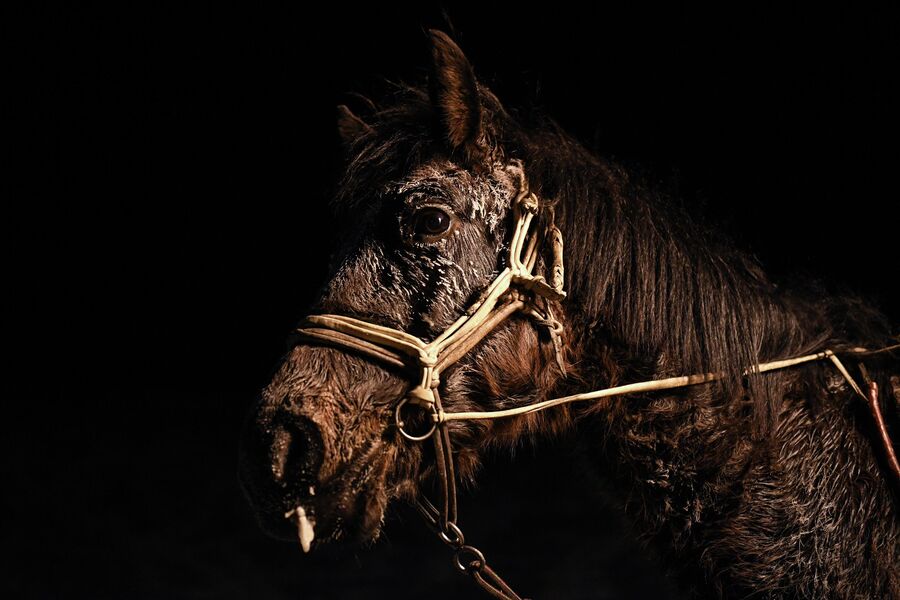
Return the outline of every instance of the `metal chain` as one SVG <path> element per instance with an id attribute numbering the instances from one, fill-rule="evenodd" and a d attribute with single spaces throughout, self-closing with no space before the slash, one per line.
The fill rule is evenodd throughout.
<path id="1" fill-rule="evenodd" d="M 466 543 L 465 537 L 459 526 L 453 521 L 443 522 L 440 511 L 425 497 L 419 497 L 415 505 L 427 524 L 436 534 L 440 540 L 453 550 L 452 562 L 459 571 L 470 576 L 475 583 L 493 597 L 502 600 L 523 600 L 488 564 L 483 552 L 476 547 Z"/>
<path id="2" fill-rule="evenodd" d="M 468 575 L 483 589 L 493 597 L 502 600 L 524 600 L 488 565 L 483 553 L 476 547 L 466 544 L 464 535 L 457 523 L 457 502 L 455 469 L 448 423 L 444 422 L 437 425 L 431 434 L 434 447 L 439 490 L 441 498 L 437 507 L 422 495 L 417 505 L 421 514 L 442 541 L 454 550 L 453 563 L 458 570 Z M 437 379 L 432 382 L 433 410 L 440 412 L 442 408 Z"/>

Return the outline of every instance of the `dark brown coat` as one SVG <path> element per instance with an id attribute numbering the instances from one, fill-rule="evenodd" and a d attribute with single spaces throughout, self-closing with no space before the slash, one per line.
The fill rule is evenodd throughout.
<path id="1" fill-rule="evenodd" d="M 432 32 L 433 66 L 427 88 L 401 87 L 384 107 L 361 119 L 343 107 L 338 114 L 349 160 L 334 203 L 347 226 L 315 311 L 345 314 L 396 327 L 430 340 L 452 322 L 501 268 L 514 186 L 502 168 L 512 160 L 522 160 L 531 188 L 552 205 L 567 245 L 567 299 L 555 309 L 566 325 L 567 378 L 555 367 L 551 345 L 526 319 L 512 319 L 445 375 L 441 395 L 448 410 L 496 409 L 628 382 L 696 372 L 725 371 L 725 383 L 598 402 L 501 422 L 453 424 L 461 478 L 472 478 L 483 450 L 575 426 L 583 432 L 596 464 L 643 540 L 660 548 L 683 585 L 703 597 L 900 598 L 900 523 L 897 506 L 874 453 L 865 409 L 828 364 L 812 364 L 762 376 L 742 377 L 745 365 L 832 348 L 888 345 L 891 331 L 882 316 L 858 299 L 776 287 L 753 260 L 694 224 L 665 198 L 630 178 L 619 166 L 592 155 L 552 123 L 513 118 L 477 79 L 464 55 L 444 33 Z M 300 344 L 288 353 L 248 425 L 242 472 L 246 490 L 267 528 L 280 535 L 294 535 L 283 514 L 300 503 L 315 515 L 317 540 L 367 540 L 377 536 L 386 507 L 393 498 L 412 497 L 433 464 L 421 447 L 402 440 L 393 427 L 392 409 L 409 385 L 405 377 L 345 352 Z M 452 229 L 433 240 L 416 233 L 416 214 L 435 205 L 452 217 Z M 866 360 L 869 372 L 886 391 L 900 368 L 896 355 Z M 885 410 L 895 415 L 897 406 L 884 393 Z"/>

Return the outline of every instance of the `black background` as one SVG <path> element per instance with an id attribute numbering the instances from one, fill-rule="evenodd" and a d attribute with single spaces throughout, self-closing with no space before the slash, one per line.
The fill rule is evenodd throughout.
<path id="1" fill-rule="evenodd" d="M 448 554 L 408 509 L 398 508 L 374 548 L 304 557 L 296 547 L 267 539 L 258 531 L 236 485 L 236 455 L 241 421 L 283 350 L 285 338 L 322 281 L 333 222 L 325 204 L 337 164 L 334 107 L 357 91 L 378 97 L 389 80 L 419 80 L 427 67 L 424 27 L 449 28 L 440 8 L 422 3 L 410 10 L 380 6 L 229 8 L 211 5 L 66 10 L 35 6 L 6 18 L 8 97 L 6 151 L 4 242 L 8 330 L 11 375 L 4 378 L 3 543 L 15 555 L 1 584 L 19 596 L 165 598 L 476 598 L 477 592 L 451 570 Z M 589 146 L 628 165 L 681 198 L 691 213 L 728 233 L 781 281 L 810 276 L 867 295 L 898 322 L 896 182 L 897 166 L 896 21 L 888 14 L 791 8 L 740 11 L 571 9 L 551 3 L 542 8 L 472 6 L 447 9 L 460 43 L 481 76 L 508 106 L 539 106 Z M 632 598 L 676 596 L 585 483 L 571 438 L 492 461 L 461 507 L 467 534 L 512 582 L 534 597 Z"/>

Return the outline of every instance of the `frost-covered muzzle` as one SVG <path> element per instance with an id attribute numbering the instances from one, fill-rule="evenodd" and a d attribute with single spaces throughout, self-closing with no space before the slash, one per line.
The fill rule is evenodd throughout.
<path id="1" fill-rule="evenodd" d="M 327 541 L 361 542 L 377 536 L 389 498 L 399 494 L 398 486 L 408 485 L 413 471 L 397 464 L 396 436 L 385 435 L 391 423 L 392 407 L 403 394 L 403 381 L 397 375 L 358 357 L 331 348 L 298 346 L 290 351 L 270 383 L 263 392 L 257 409 L 245 423 L 240 459 L 240 477 L 242 485 L 264 530 L 277 538 L 298 540 L 306 552 L 315 544 Z M 403 457 L 405 465 L 414 465 L 418 459 L 415 455 Z"/>

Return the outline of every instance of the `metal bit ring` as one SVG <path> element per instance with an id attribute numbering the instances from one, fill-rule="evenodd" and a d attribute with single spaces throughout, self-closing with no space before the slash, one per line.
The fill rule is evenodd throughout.
<path id="1" fill-rule="evenodd" d="M 405 424 L 401 416 L 400 412 L 405 405 L 409 403 L 410 397 L 406 396 L 398 403 L 395 409 L 395 425 L 402 436 L 411 441 L 418 442 L 426 440 L 435 432 L 437 425 L 437 413 L 435 407 L 431 405 L 432 421 L 430 429 L 423 434 L 419 435 L 414 435 L 408 432 L 404 428 Z"/>

